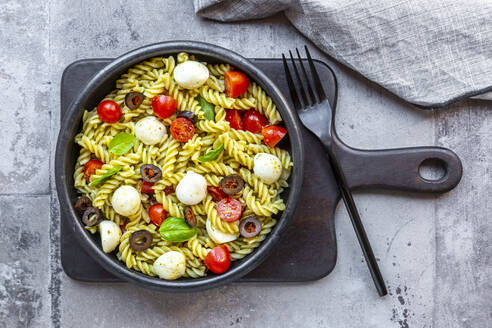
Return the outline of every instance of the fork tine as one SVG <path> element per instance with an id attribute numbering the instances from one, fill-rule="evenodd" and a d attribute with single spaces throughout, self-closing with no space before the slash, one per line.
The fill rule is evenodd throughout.
<path id="1" fill-rule="evenodd" d="M 307 56 L 311 72 L 313 76 L 314 84 L 317 91 L 320 102 L 326 99 L 326 96 L 324 91 L 318 74 L 314 65 L 314 63 L 310 54 L 307 46 L 305 44 L 305 49 Z"/>
<path id="2" fill-rule="evenodd" d="M 287 61 L 284 55 L 285 54 L 282 54 L 282 58 L 285 72 L 288 86 L 293 103 L 296 110 L 300 110 L 302 106 L 301 105 L 297 92 L 288 67 Z"/>
<path id="3" fill-rule="evenodd" d="M 310 80 L 307 74 L 304 66 L 298 49 L 296 47 L 296 50 L 298 58 L 301 68 L 303 74 L 307 84 L 307 88 L 310 96 L 314 103 L 317 103 L 316 98 L 313 91 Z"/>
<path id="4" fill-rule="evenodd" d="M 301 79 L 294 59 L 291 51 L 289 49 L 289 52 L 293 68 L 294 68 L 294 72 L 296 76 L 299 87 L 300 93 L 305 107 L 311 106 L 313 102 L 312 101 L 308 101 L 308 99 L 306 95 L 306 91 L 304 85 L 304 84 Z"/>

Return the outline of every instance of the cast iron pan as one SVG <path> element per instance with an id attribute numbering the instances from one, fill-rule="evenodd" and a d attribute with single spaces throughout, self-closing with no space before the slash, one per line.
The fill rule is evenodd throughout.
<path id="1" fill-rule="evenodd" d="M 116 59 L 96 74 L 69 107 L 66 115 L 61 124 L 55 155 L 55 171 L 57 191 L 61 209 L 67 215 L 71 217 L 68 221 L 84 249 L 107 270 L 116 276 L 139 285 L 157 290 L 178 292 L 197 291 L 219 286 L 238 279 L 257 267 L 269 254 L 292 219 L 298 201 L 303 179 L 303 145 L 301 141 L 301 127 L 289 104 L 272 81 L 247 59 L 229 50 L 207 43 L 188 41 L 174 41 L 149 45 L 130 52 Z M 114 253 L 106 255 L 102 250 L 97 236 L 93 236 L 84 229 L 73 208 L 73 204 L 78 196 L 73 184 L 73 172 L 79 148 L 74 142 L 74 138 L 81 128 L 81 119 L 84 109 L 93 109 L 102 98 L 114 88 L 116 79 L 130 67 L 151 57 L 175 55 L 183 51 L 189 52 L 210 63 L 228 63 L 242 71 L 259 84 L 274 101 L 284 120 L 288 133 L 288 139 L 283 142 L 283 147 L 290 151 L 294 166 L 289 182 L 290 188 L 284 191 L 282 196 L 286 204 L 286 208 L 271 233 L 254 253 L 239 261 L 235 261 L 227 272 L 221 275 L 210 274 L 206 277 L 198 279 L 182 279 L 175 281 L 168 281 L 148 276 L 126 268 L 122 262 L 118 261 Z"/>

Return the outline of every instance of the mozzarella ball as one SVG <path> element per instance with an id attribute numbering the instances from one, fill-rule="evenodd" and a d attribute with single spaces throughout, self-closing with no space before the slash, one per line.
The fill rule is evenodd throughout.
<path id="1" fill-rule="evenodd" d="M 157 275 L 162 279 L 170 280 L 174 280 L 179 278 L 184 275 L 186 267 L 186 260 L 185 256 L 181 253 L 176 251 L 170 251 L 165 253 L 156 259 L 153 265 L 154 270 Z"/>
<path id="2" fill-rule="evenodd" d="M 118 245 L 120 241 L 121 235 L 121 231 L 118 225 L 112 221 L 108 220 L 103 220 L 99 225 L 99 229 L 102 247 L 105 253 L 109 253 L 113 251 Z"/>
<path id="3" fill-rule="evenodd" d="M 162 141 L 167 133 L 166 128 L 156 117 L 152 116 L 148 116 L 138 121 L 135 126 L 135 134 L 137 138 L 147 145 L 153 145 Z"/>
<path id="4" fill-rule="evenodd" d="M 282 171 L 282 166 L 280 160 L 274 155 L 269 154 L 265 153 L 257 153 L 254 158 L 254 173 L 264 182 L 268 184 L 274 183 L 278 180 L 281 175 Z"/>
<path id="5" fill-rule="evenodd" d="M 238 236 L 234 234 L 225 233 L 219 230 L 212 225 L 211 221 L 207 219 L 206 224 L 206 229 L 209 236 L 215 243 L 220 244 L 221 244 L 236 240 Z M 239 224 L 239 221 L 235 221 L 235 224 Z"/>
<path id="6" fill-rule="evenodd" d="M 207 193 L 207 183 L 205 179 L 202 175 L 189 171 L 181 180 L 178 184 L 176 188 L 176 195 L 180 202 L 187 205 L 195 205 L 199 203 L 206 197 Z"/>
<path id="7" fill-rule="evenodd" d="M 206 82 L 209 77 L 209 72 L 207 67 L 203 64 L 199 62 L 189 60 L 191 61 L 186 61 L 176 66 L 174 70 L 174 78 L 178 85 L 183 88 L 190 89 L 198 88 Z"/>
<path id="8" fill-rule="evenodd" d="M 114 210 L 119 214 L 125 216 L 129 216 L 135 214 L 140 208 L 141 204 L 140 193 L 133 187 L 128 185 L 124 185 L 119 187 L 113 194 L 112 199 L 112 205 Z"/>

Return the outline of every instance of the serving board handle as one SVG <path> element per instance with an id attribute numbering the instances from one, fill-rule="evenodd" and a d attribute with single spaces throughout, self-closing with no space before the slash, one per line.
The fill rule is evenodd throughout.
<path id="1" fill-rule="evenodd" d="M 364 150 L 353 148 L 345 144 L 338 138 L 335 142 L 336 152 L 351 188 L 400 190 L 404 191 L 438 193 L 446 192 L 454 188 L 460 181 L 462 174 L 462 165 L 458 156 L 451 150 L 440 147 L 419 147 L 377 150 Z M 422 177 L 419 172 L 420 165 L 427 160 L 432 160 L 440 164 L 445 171 L 443 176 L 436 180 L 429 180 Z"/>

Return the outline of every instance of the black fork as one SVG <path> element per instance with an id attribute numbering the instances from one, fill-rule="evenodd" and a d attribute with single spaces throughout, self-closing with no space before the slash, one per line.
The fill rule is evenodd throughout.
<path id="1" fill-rule="evenodd" d="M 297 83 L 298 89 L 294 83 L 285 54 L 282 54 L 283 63 L 287 81 L 292 100 L 295 108 L 303 125 L 319 138 L 327 152 L 330 164 L 343 200 L 347 209 L 353 226 L 371 274 L 373 280 L 379 295 L 383 296 L 387 294 L 387 290 L 383 278 L 376 260 L 356 206 L 342 169 L 339 164 L 332 146 L 333 144 L 333 112 L 325 93 L 322 84 L 307 46 L 305 46 L 307 60 L 311 74 L 311 80 L 309 77 L 297 48 L 296 50 L 302 78 L 297 67 L 296 61 L 293 56 L 291 50 L 289 53 L 291 63 Z"/>

